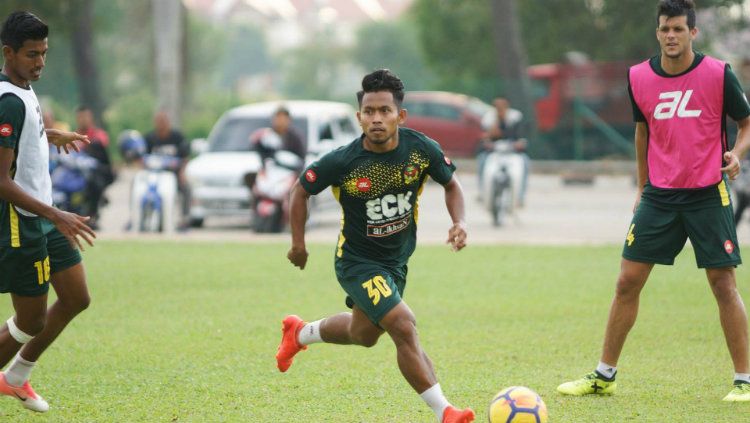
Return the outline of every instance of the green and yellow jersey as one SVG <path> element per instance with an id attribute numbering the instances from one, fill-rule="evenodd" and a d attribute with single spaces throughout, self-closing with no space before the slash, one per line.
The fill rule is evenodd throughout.
<path id="1" fill-rule="evenodd" d="M 418 198 L 429 176 L 438 183 L 446 185 L 451 179 L 456 166 L 445 156 L 437 143 L 420 132 L 404 128 L 399 128 L 399 145 L 389 152 L 377 153 L 363 149 L 364 135 L 350 143 L 327 154 L 306 168 L 299 178 L 301 184 L 308 193 L 315 195 L 331 185 L 334 195 L 341 205 L 343 213 L 342 226 L 336 250 L 336 259 L 393 266 L 404 266 L 415 249 L 418 213 Z"/>

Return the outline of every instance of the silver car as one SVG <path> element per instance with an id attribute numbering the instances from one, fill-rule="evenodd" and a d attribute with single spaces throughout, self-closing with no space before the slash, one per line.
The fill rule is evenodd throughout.
<path id="1" fill-rule="evenodd" d="M 293 125 L 306 143 L 307 150 L 306 165 L 329 151 L 352 141 L 361 134 L 354 108 L 347 104 L 335 102 L 291 100 L 280 102 L 266 102 L 242 106 L 229 110 L 221 117 L 212 130 L 207 141 L 198 142 L 198 150 L 205 150 L 187 164 L 186 173 L 191 189 L 190 223 L 194 227 L 202 226 L 206 218 L 217 216 L 250 216 L 251 192 L 245 184 L 245 175 L 259 172 L 262 162 L 258 153 L 250 150 L 249 135 L 261 128 L 271 126 L 271 115 L 282 105 L 289 110 Z"/>

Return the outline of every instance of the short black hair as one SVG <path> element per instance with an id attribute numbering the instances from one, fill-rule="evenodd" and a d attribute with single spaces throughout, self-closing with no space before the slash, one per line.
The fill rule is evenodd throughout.
<path id="1" fill-rule="evenodd" d="M 82 104 L 78 106 L 77 106 L 75 110 L 77 113 L 87 111 L 92 111 L 92 110 L 88 105 Z"/>
<path id="2" fill-rule="evenodd" d="M 404 98 L 404 84 L 398 77 L 388 69 L 379 69 L 365 76 L 362 81 L 362 90 L 357 93 L 358 102 L 361 107 L 364 94 L 367 93 L 382 91 L 388 91 L 392 93 L 396 105 L 400 108 Z"/>
<path id="3" fill-rule="evenodd" d="M 689 29 L 695 28 L 696 20 L 695 5 L 693 0 L 661 0 L 658 6 L 658 10 L 656 18 L 658 28 L 659 22 L 659 17 L 664 16 L 671 18 L 681 16 L 686 16 Z"/>
<path id="4" fill-rule="evenodd" d="M 0 41 L 3 45 L 7 45 L 17 52 L 27 40 L 42 40 L 48 37 L 49 28 L 42 20 L 32 13 L 25 11 L 17 11 L 12 13 L 8 16 L 3 24 L 0 33 Z"/>
<path id="5" fill-rule="evenodd" d="M 276 116 L 282 114 L 288 116 L 286 117 L 290 117 L 290 113 L 288 109 L 288 108 L 283 105 L 281 105 L 274 111 L 273 116 Z"/>

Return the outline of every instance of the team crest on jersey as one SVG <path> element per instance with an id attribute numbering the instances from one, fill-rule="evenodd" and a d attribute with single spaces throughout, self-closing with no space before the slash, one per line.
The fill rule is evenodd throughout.
<path id="1" fill-rule="evenodd" d="M 407 164 L 404 168 L 403 172 L 404 184 L 409 185 L 416 181 L 419 177 L 420 173 L 420 167 L 415 164 Z"/>
<path id="2" fill-rule="evenodd" d="M 12 135 L 13 133 L 13 127 L 9 124 L 4 124 L 0 125 L 0 137 L 8 137 Z"/>
<path id="3" fill-rule="evenodd" d="M 731 254 L 734 252 L 734 248 L 735 248 L 733 244 L 730 240 L 726 240 L 724 244 L 724 248 L 727 254 Z"/>
<path id="4" fill-rule="evenodd" d="M 305 173 L 305 179 L 310 183 L 314 183 L 317 179 L 317 175 L 312 169 L 308 169 Z"/>
<path id="5" fill-rule="evenodd" d="M 364 178 L 359 178 L 356 183 L 356 187 L 359 192 L 369 192 L 372 186 L 372 182 L 369 178 L 363 177 Z"/>

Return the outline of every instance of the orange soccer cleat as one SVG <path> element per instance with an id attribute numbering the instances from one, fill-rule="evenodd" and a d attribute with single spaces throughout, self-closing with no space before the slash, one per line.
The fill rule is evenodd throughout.
<path id="1" fill-rule="evenodd" d="M 38 412 L 44 412 L 48 411 L 49 407 L 48 403 L 40 396 L 35 393 L 28 381 L 26 381 L 22 387 L 11 385 L 6 381 L 4 373 L 0 372 L 0 394 L 17 398 L 22 404 L 27 409 Z"/>
<path id="2" fill-rule="evenodd" d="M 287 315 L 282 322 L 282 339 L 276 355 L 277 366 L 280 371 L 285 372 L 292 365 L 294 356 L 300 351 L 306 349 L 307 347 L 299 344 L 298 339 L 298 334 L 306 323 L 302 319 L 295 315 Z"/>
<path id="3" fill-rule="evenodd" d="M 472 409 L 468 408 L 461 410 L 456 408 L 452 406 L 449 406 L 444 409 L 442 423 L 468 423 L 473 422 L 475 418 L 475 414 Z"/>

